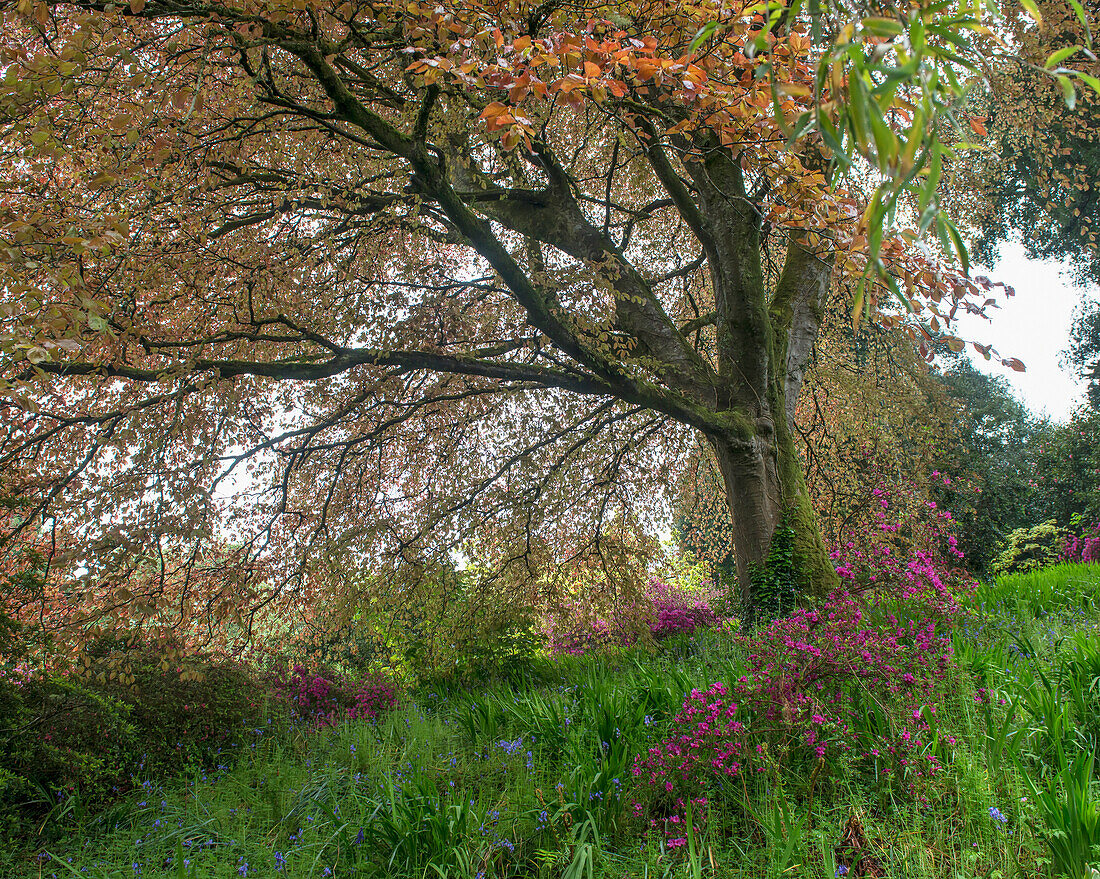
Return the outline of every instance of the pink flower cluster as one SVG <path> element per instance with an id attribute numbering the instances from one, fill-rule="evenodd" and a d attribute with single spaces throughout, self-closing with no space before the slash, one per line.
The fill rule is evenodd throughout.
<path id="1" fill-rule="evenodd" d="M 910 779 L 936 772 L 940 762 L 930 748 L 940 686 L 952 661 L 950 637 L 935 621 L 901 621 L 884 609 L 848 592 L 836 592 L 817 610 L 800 610 L 744 639 L 749 652 L 747 674 L 728 687 L 719 681 L 705 691 L 693 690 L 674 719 L 675 732 L 636 761 L 633 773 L 655 789 L 673 816 L 683 817 L 683 804 L 724 786 L 721 779 L 752 771 L 765 772 L 771 761 L 808 766 L 840 757 L 873 766 L 883 775 L 894 773 Z M 868 701 L 890 707 L 890 732 L 867 724 L 864 712 Z M 937 607 L 940 596 L 932 590 Z"/>
<path id="2" fill-rule="evenodd" d="M 637 642 L 641 633 L 647 631 L 656 641 L 678 634 L 692 634 L 699 628 L 718 624 L 720 617 L 709 605 L 715 593 L 696 587 L 687 589 L 652 578 L 638 600 L 627 602 L 616 602 L 609 614 L 594 619 L 586 615 L 582 607 L 566 608 L 554 615 L 550 625 L 549 642 L 552 653 L 579 655 L 593 650 L 629 646 Z"/>
<path id="3" fill-rule="evenodd" d="M 1070 535 L 1064 541 L 1059 560 L 1065 562 L 1079 562 L 1083 563 L 1100 562 L 1100 523 L 1096 523 L 1090 528 L 1085 529 L 1080 536 Z"/>
<path id="4" fill-rule="evenodd" d="M 719 616 L 711 607 L 706 597 L 698 594 L 688 594 L 655 579 L 650 582 L 648 594 L 655 615 L 650 621 L 650 632 L 657 641 L 676 634 L 692 634 L 699 628 L 716 625 L 719 621 Z"/>
<path id="5" fill-rule="evenodd" d="M 807 775 L 839 759 L 875 770 L 879 777 L 903 779 L 914 792 L 917 779 L 938 771 L 936 715 L 953 660 L 949 628 L 962 612 L 958 594 L 974 585 L 959 569 L 947 569 L 941 560 L 960 557 L 943 518 L 932 509 L 920 518 L 921 528 L 874 516 L 878 534 L 857 547 L 852 540 L 832 554 L 843 586 L 815 609 L 801 609 L 742 639 L 748 655 L 746 674 L 728 686 L 718 682 L 705 691 L 693 690 L 674 719 L 674 732 L 635 761 L 634 774 L 653 788 L 665 830 L 677 840 L 686 804 L 726 787 L 731 776 L 764 771 L 776 764 L 805 767 Z M 938 560 L 932 552 L 937 538 L 946 549 Z M 951 737 L 940 737 L 939 744 L 951 744 Z"/>
<path id="6" fill-rule="evenodd" d="M 359 682 L 352 692 L 352 703 L 347 710 L 347 719 L 359 719 L 374 720 L 395 707 L 397 702 L 396 691 L 393 686 L 386 682 L 378 680 Z"/>
<path id="7" fill-rule="evenodd" d="M 289 702 L 294 716 L 318 726 L 332 726 L 341 718 L 373 720 L 395 707 L 397 701 L 395 688 L 385 681 L 374 679 L 352 682 L 335 675 L 327 676 L 318 672 L 311 672 L 301 665 L 295 665 L 289 675 L 279 679 L 276 685 L 276 692 Z"/>

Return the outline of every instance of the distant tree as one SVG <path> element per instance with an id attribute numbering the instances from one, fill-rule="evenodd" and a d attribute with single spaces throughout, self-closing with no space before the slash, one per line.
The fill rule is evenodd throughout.
<path id="1" fill-rule="evenodd" d="M 959 357 L 952 362 L 940 379 L 958 407 L 953 434 L 948 434 L 941 450 L 940 469 L 950 475 L 950 483 L 937 488 L 938 499 L 950 511 L 961 526 L 958 531 L 959 547 L 965 554 L 968 566 L 976 573 L 985 573 L 996 554 L 996 545 L 1012 530 L 1034 524 L 1047 516 L 1036 482 L 1035 460 L 1038 453 L 1040 429 L 1024 405 L 1014 397 L 1004 379 L 992 377 L 979 371 L 965 358 Z"/>
<path id="2" fill-rule="evenodd" d="M 1086 381 L 1086 399 L 1088 406 L 1095 410 L 1100 410 L 1100 301 L 1090 300 L 1079 304 L 1070 332 L 1070 345 L 1063 354 L 1064 364 L 1074 369 L 1078 376 Z"/>
<path id="3" fill-rule="evenodd" d="M 1100 521 L 1100 410 L 1082 406 L 1065 424 L 1048 424 L 1039 432 L 1036 440 L 1035 479 L 1040 512 L 1035 521 L 1053 519 L 1062 526 L 1090 525 Z"/>

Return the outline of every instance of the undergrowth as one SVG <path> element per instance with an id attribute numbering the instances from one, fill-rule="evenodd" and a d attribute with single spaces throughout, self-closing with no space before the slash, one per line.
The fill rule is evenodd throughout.
<path id="1" fill-rule="evenodd" d="M 737 715 L 739 722 L 773 724 L 741 743 L 754 750 L 746 771 L 707 777 L 677 805 L 635 770 L 650 756 L 664 754 L 682 725 L 685 706 L 720 683 L 732 693 L 763 679 L 746 641 L 721 629 L 663 640 L 655 653 L 641 646 L 585 656 L 563 656 L 537 682 L 412 692 L 394 712 L 375 719 L 339 719 L 331 725 L 299 724 L 274 731 L 261 724 L 248 742 L 214 766 L 163 782 L 136 779 L 137 792 L 104 812 L 76 820 L 59 808 L 34 849 L 0 854 L 0 875 L 207 879 L 254 876 L 535 877 L 837 877 L 846 875 L 957 879 L 961 877 L 1088 876 L 1100 842 L 1100 800 L 1096 800 L 1095 770 L 1100 751 L 1100 621 L 1094 600 L 1100 587 L 1098 568 L 1075 565 L 980 586 L 950 632 L 954 658 L 928 693 L 869 689 L 842 714 L 850 729 L 832 729 L 823 755 L 804 741 L 794 750 L 773 732 L 792 718 Z M 901 733 L 902 713 L 918 711 L 922 753 L 935 755 L 938 769 L 918 776 L 884 772 L 899 763 L 869 758 L 867 743 Z M 811 724 L 818 707 L 804 708 Z"/>

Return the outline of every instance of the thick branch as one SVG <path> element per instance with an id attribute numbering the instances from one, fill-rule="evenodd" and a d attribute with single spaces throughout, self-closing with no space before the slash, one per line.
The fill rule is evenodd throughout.
<path id="1" fill-rule="evenodd" d="M 802 236 L 791 236 L 784 265 L 770 309 L 777 339 L 777 357 L 782 359 L 784 370 L 785 414 L 788 426 L 792 427 L 799 394 L 809 359 L 820 330 L 827 299 L 834 259 L 832 255 L 822 256 L 809 247 Z"/>

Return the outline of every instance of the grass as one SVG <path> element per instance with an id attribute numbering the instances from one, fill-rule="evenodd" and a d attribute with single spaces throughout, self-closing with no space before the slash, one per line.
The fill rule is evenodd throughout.
<path id="1" fill-rule="evenodd" d="M 954 738 L 945 770 L 908 797 L 864 772 L 827 772 L 811 781 L 791 768 L 778 765 L 687 814 L 686 845 L 670 849 L 665 834 L 634 815 L 633 757 L 662 739 L 688 690 L 741 676 L 744 660 L 735 641 L 717 631 L 670 643 L 654 656 L 640 651 L 566 660 L 540 685 L 497 684 L 469 692 L 420 691 L 378 724 L 355 722 L 324 730 L 265 731 L 218 770 L 155 784 L 96 818 L 76 823 L 59 815 L 54 840 L 30 860 L 0 860 L 0 875 L 205 879 L 251 876 L 546 877 L 834 877 L 856 845 L 871 853 L 891 878 L 906 879 L 1064 875 L 1083 878 L 1100 836 L 1100 803 L 1095 796 L 1095 760 L 1100 754 L 1100 566 L 1062 566 L 1022 577 L 1004 577 L 979 589 L 973 617 L 955 635 L 958 674 L 936 720 L 941 736 Z"/>

